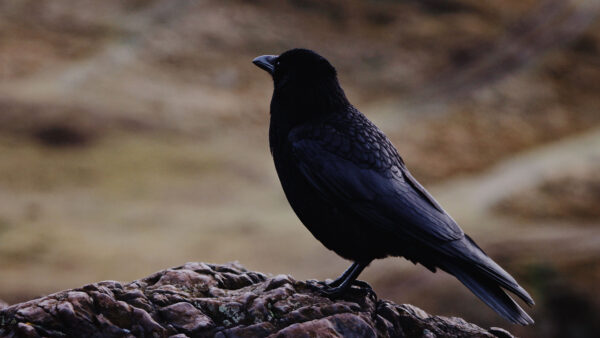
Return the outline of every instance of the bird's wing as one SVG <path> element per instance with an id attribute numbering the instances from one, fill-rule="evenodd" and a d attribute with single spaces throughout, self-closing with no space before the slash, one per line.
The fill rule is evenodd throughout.
<path id="1" fill-rule="evenodd" d="M 309 127 L 310 133 L 299 129 L 290 133 L 289 139 L 297 166 L 309 184 L 318 191 L 322 197 L 340 209 L 345 209 L 371 221 L 374 225 L 383 227 L 389 231 L 403 237 L 409 236 L 429 246 L 437 247 L 441 243 L 463 238 L 465 233 L 426 191 L 407 171 L 392 145 L 377 129 L 375 135 L 365 135 L 361 137 L 356 134 L 340 133 L 330 126 Z"/>

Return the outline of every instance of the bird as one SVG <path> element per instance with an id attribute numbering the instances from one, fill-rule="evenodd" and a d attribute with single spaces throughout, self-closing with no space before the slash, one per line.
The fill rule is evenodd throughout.
<path id="1" fill-rule="evenodd" d="M 336 70 L 327 59 L 309 49 L 295 48 L 278 55 L 262 55 L 253 60 L 254 64 L 271 75 L 274 88 L 270 104 L 269 145 L 276 171 L 285 195 L 295 214 L 317 240 L 340 256 L 352 262 L 351 266 L 338 278 L 323 286 L 322 293 L 332 297 L 339 297 L 349 289 L 363 270 L 374 260 L 389 257 L 403 257 L 434 272 L 440 269 L 454 276 L 497 313 L 512 323 L 529 325 L 535 322 L 505 291 L 511 292 L 532 307 L 535 303 L 524 288 L 507 272 L 490 258 L 460 227 L 423 186 L 412 176 L 397 150 L 381 130 L 349 102 L 339 83 Z"/>

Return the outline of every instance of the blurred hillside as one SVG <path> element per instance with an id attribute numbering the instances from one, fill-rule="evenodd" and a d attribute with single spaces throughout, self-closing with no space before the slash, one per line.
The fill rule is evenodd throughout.
<path id="1" fill-rule="evenodd" d="M 536 0 L 491 2 L 469 0 L 383 1 L 308 0 L 268 1 L 110 0 L 90 1 L 4 0 L 0 6 L 0 298 L 12 302 L 102 279 L 132 280 L 159 269 L 189 261 L 239 261 L 252 269 L 275 273 L 291 273 L 298 278 L 333 278 L 348 264 L 325 249 L 301 226 L 284 199 L 268 151 L 267 136 L 271 79 L 250 63 L 256 55 L 279 53 L 296 46 L 314 49 L 334 63 L 350 100 L 389 135 L 412 171 L 486 251 L 534 291 L 536 328 L 509 328 L 520 336 L 593 336 L 600 316 L 600 231 L 597 207 L 600 203 L 596 173 L 600 168 L 600 32 L 599 1 Z M 374 263 L 362 277 L 374 285 L 379 295 L 400 302 L 411 302 L 433 313 L 457 315 L 482 325 L 507 326 L 457 282 L 396 258 Z"/>

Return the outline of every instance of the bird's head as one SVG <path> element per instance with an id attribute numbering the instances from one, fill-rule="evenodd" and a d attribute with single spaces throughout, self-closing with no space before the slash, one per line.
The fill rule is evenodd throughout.
<path id="1" fill-rule="evenodd" d="M 274 82 L 274 92 L 273 101 L 278 101 L 289 114 L 291 109 L 301 110 L 306 112 L 322 113 L 345 109 L 349 104 L 338 82 L 335 68 L 322 56 L 308 49 L 291 49 L 279 55 L 265 55 L 257 57 L 252 61 L 255 65 L 271 74 Z"/>
<path id="2" fill-rule="evenodd" d="M 271 74 L 276 88 L 283 87 L 289 85 L 310 85 L 321 82 L 336 79 L 336 70 L 325 58 L 310 50 L 306 49 L 293 49 L 285 52 L 280 55 L 265 55 L 257 57 L 252 61 L 255 65 Z"/>

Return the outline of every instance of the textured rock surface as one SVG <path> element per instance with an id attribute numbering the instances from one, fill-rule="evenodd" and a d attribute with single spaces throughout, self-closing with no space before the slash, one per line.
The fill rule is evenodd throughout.
<path id="1" fill-rule="evenodd" d="M 0 307 L 0 335 L 4 337 L 135 337 L 203 337 L 207 336 L 226 337 L 311 337 L 315 336 L 324 337 L 512 337 L 507 331 L 495 328 L 486 330 L 457 318 L 432 316 L 411 305 L 397 305 L 388 301 L 379 300 L 366 284 L 355 285 L 343 298 L 333 300 L 323 296 L 317 290 L 319 284 L 314 281 L 301 282 L 284 275 L 270 277 L 258 272 L 250 272 L 237 264 L 217 265 L 201 263 L 189 263 L 182 266 L 158 272 L 146 278 L 127 284 L 110 281 L 99 282 L 4 308 Z"/>

